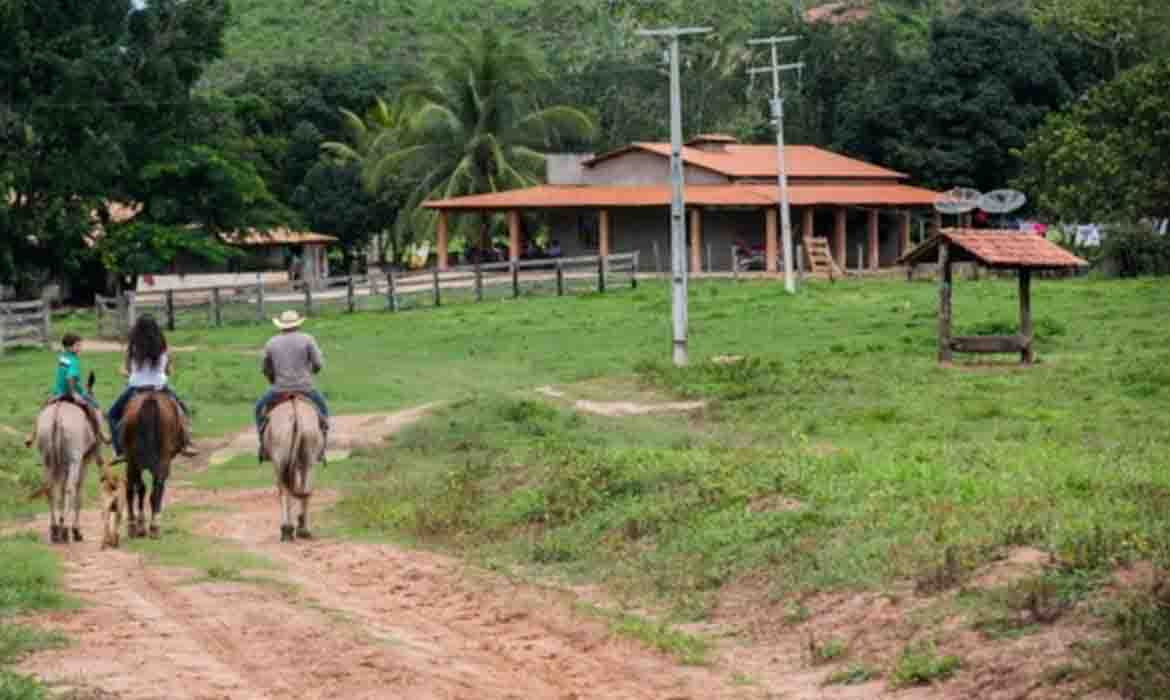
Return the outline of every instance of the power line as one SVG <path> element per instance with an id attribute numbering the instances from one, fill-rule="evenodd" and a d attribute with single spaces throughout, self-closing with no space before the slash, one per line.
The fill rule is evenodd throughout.
<path id="1" fill-rule="evenodd" d="M 682 146 L 680 69 L 679 64 L 679 37 L 705 34 L 711 32 L 712 28 L 683 28 L 674 27 L 666 29 L 638 31 L 639 36 L 670 38 L 671 153 L 671 170 L 672 192 L 671 217 L 673 364 L 684 367 L 688 361 L 687 269 L 686 264 L 684 174 L 681 154 Z"/>
<path id="2" fill-rule="evenodd" d="M 795 35 L 751 40 L 748 45 L 769 45 L 771 54 L 771 67 L 751 69 L 749 74 L 770 73 L 772 77 L 773 95 L 771 102 L 772 114 L 776 125 L 778 169 L 778 184 L 780 199 L 785 288 L 789 294 L 794 294 L 796 290 L 793 272 L 793 245 L 789 199 L 788 194 L 785 150 L 783 129 L 784 103 L 780 88 L 780 74 L 789 71 L 802 71 L 804 63 L 779 64 L 778 45 L 793 43 L 799 39 Z M 774 258 L 769 254 L 766 260 L 766 267 L 776 270 Z"/>

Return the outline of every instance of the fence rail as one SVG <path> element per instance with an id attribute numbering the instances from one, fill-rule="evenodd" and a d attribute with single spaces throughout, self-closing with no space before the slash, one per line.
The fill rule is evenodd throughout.
<path id="1" fill-rule="evenodd" d="M 52 349 L 51 330 L 51 304 L 46 300 L 6 303 L 0 304 L 0 355 L 9 348 L 20 344 L 41 344 L 47 349 Z"/>
<path id="2" fill-rule="evenodd" d="M 329 310 L 356 311 L 381 310 L 394 312 L 459 303 L 470 303 L 538 295 L 561 296 L 585 292 L 604 292 L 619 285 L 638 286 L 639 258 L 637 252 L 603 257 L 584 257 L 508 262 L 406 272 L 391 270 L 360 275 L 329 277 L 315 286 L 301 282 L 265 283 L 258 274 L 255 284 L 199 287 L 167 290 L 130 292 L 116 298 L 98 297 L 95 306 L 99 336 L 124 338 L 137 315 L 150 312 L 169 328 L 199 326 L 221 326 L 226 323 L 263 322 L 278 309 L 296 308 L 309 317 Z"/>

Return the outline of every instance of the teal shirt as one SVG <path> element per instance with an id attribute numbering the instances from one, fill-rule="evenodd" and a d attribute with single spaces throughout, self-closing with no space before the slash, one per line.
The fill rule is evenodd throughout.
<path id="1" fill-rule="evenodd" d="M 70 393 L 70 379 L 75 379 L 79 394 L 84 395 L 84 390 L 82 386 L 80 362 L 79 358 L 74 352 L 65 352 L 58 356 L 55 385 L 53 392 L 54 396 L 61 396 Z"/>

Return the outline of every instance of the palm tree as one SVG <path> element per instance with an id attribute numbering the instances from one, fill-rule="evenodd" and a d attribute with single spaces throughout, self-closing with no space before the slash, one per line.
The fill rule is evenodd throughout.
<path id="1" fill-rule="evenodd" d="M 400 148 L 407 123 L 407 102 L 399 101 L 392 106 L 378 97 L 364 118 L 347 109 L 340 109 L 348 138 L 347 142 L 328 141 L 322 144 L 321 149 L 326 158 L 340 164 L 351 164 L 357 168 L 364 189 L 384 210 L 397 212 L 401 210 L 408 191 L 401 174 L 379 166 L 386 157 Z M 384 262 L 387 250 L 392 248 L 395 257 L 414 241 L 409 240 L 410 227 L 395 225 L 402 217 L 395 217 L 395 221 L 386 221 L 377 235 L 380 257 Z"/>
<path id="2" fill-rule="evenodd" d="M 398 171 L 409 175 L 414 183 L 407 206 L 416 229 L 433 230 L 433 213 L 420 207 L 425 200 L 491 192 L 535 185 L 543 179 L 544 158 L 541 149 L 591 141 L 596 131 L 592 117 L 570 106 L 540 106 L 530 93 L 533 85 L 547 76 L 536 53 L 521 41 L 494 31 L 471 37 L 445 36 L 445 50 L 434 50 L 428 58 L 425 82 L 407 91 L 413 106 L 401 146 L 383 157 L 371 173 L 376 181 Z"/>

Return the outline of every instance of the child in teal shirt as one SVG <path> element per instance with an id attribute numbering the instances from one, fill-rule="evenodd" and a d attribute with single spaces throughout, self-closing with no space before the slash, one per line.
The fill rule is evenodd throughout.
<path id="1" fill-rule="evenodd" d="M 82 341 L 79 336 L 69 333 L 62 338 L 63 351 L 57 359 L 55 382 L 49 403 L 65 397 L 73 397 L 76 401 L 84 403 L 90 409 L 86 412 L 100 441 L 105 439 L 100 430 L 100 406 L 94 397 L 87 393 L 82 383 L 82 375 L 79 355 Z M 31 446 L 36 438 L 36 426 L 34 425 L 33 433 L 25 441 L 26 446 Z"/>

